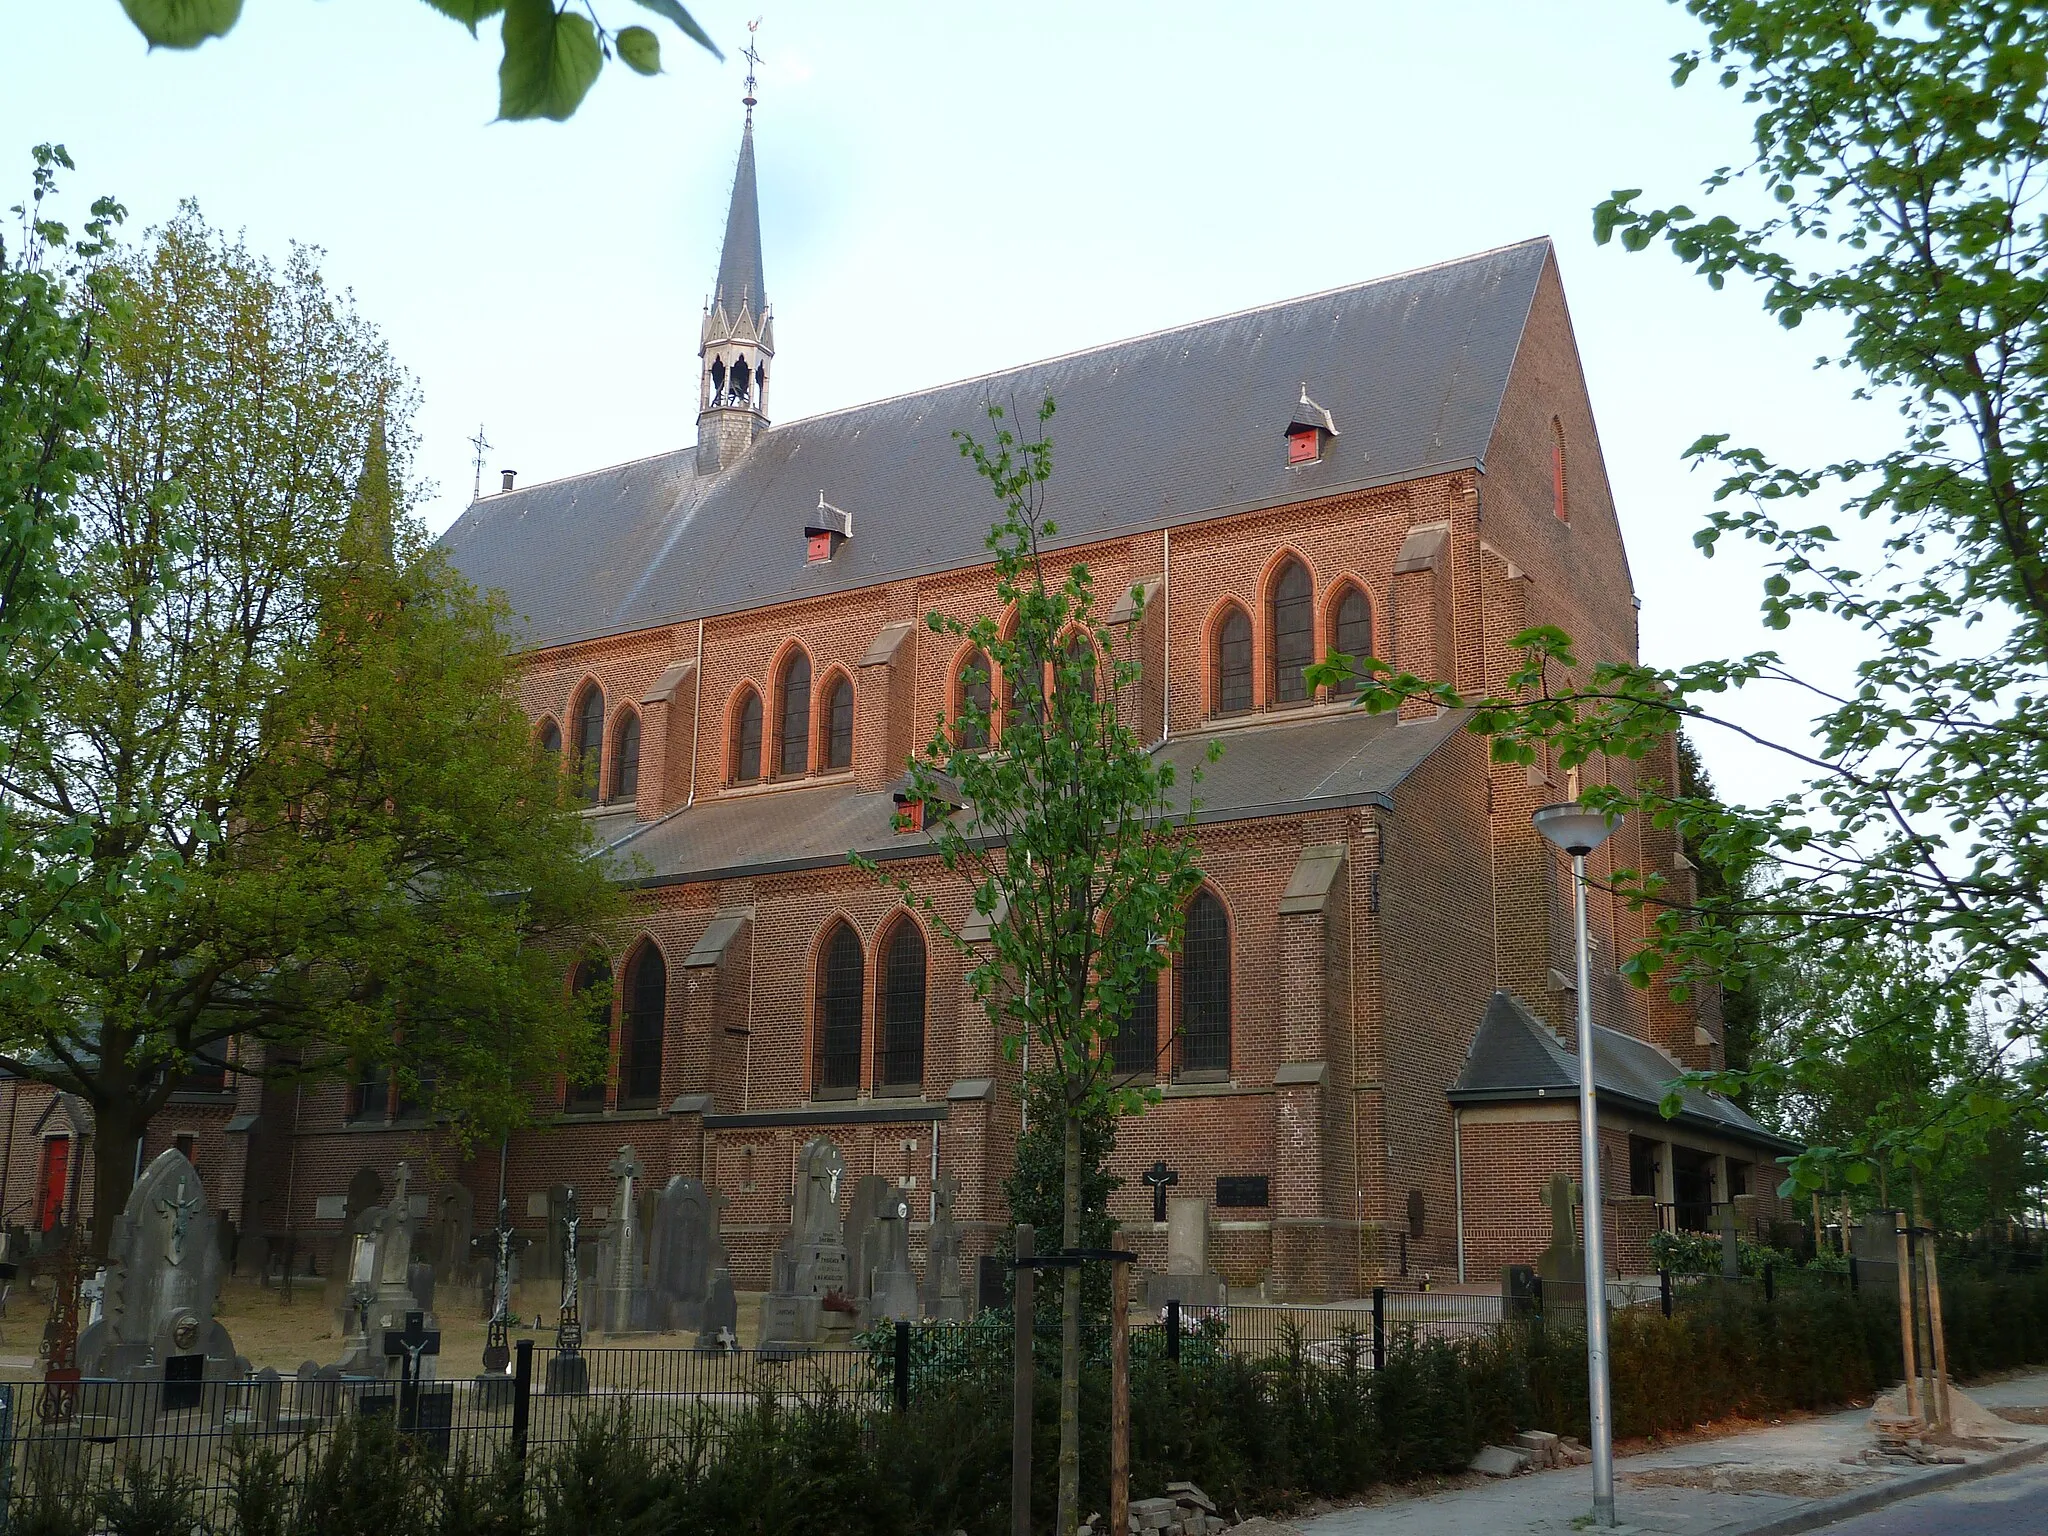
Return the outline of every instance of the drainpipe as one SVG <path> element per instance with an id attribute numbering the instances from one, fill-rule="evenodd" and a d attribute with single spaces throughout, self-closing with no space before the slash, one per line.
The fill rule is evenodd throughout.
<path id="1" fill-rule="evenodd" d="M 1171 527 L 1162 529 L 1162 567 L 1161 590 L 1162 621 L 1164 626 L 1162 674 L 1162 744 L 1171 737 L 1171 681 L 1172 677 L 1171 650 Z"/>
<path id="2" fill-rule="evenodd" d="M 1454 1180 L 1456 1215 L 1457 1261 L 1458 1283 L 1466 1284 L 1466 1262 L 1464 1212 L 1462 1178 L 1462 1110 L 1454 1106 L 1453 1115 L 1454 1143 Z"/>

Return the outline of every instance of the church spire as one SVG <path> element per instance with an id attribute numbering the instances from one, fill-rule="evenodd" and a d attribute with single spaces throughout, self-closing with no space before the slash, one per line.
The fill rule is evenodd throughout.
<path id="1" fill-rule="evenodd" d="M 773 318 L 765 297 L 753 129 L 756 81 L 754 71 L 760 60 L 751 36 L 744 56 L 750 64 L 743 101 L 746 111 L 720 263 L 700 335 L 700 410 L 698 420 L 698 459 L 700 472 L 714 473 L 736 461 L 767 426 L 768 361 L 774 356 Z"/>
<path id="2" fill-rule="evenodd" d="M 393 559 L 398 498 L 391 471 L 386 428 L 386 386 L 380 382 L 376 410 L 342 538 L 342 553 L 353 565 L 390 565 Z"/>

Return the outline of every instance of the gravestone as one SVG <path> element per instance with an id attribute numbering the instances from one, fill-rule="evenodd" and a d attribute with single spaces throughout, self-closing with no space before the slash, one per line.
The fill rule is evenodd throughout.
<path id="1" fill-rule="evenodd" d="M 153 1414 L 156 1408 L 198 1407 L 204 1398 L 203 1384 L 241 1378 L 249 1369 L 214 1313 L 224 1263 L 216 1237 L 216 1217 L 208 1210 L 198 1172 L 175 1147 L 160 1153 L 136 1183 L 112 1233 L 98 1318 L 79 1336 L 76 1359 L 86 1379 L 162 1383 L 160 1395 L 138 1394 L 141 1417 Z"/>
<path id="2" fill-rule="evenodd" d="M 1213 1307 L 1224 1304 L 1224 1283 L 1208 1266 L 1208 1201 L 1200 1196 L 1171 1198 L 1166 1200 L 1167 1244 L 1167 1266 L 1165 1274 L 1145 1276 L 1145 1299 L 1147 1306 L 1160 1307 L 1170 1300 L 1189 1306 Z"/>
<path id="3" fill-rule="evenodd" d="M 1543 1185 L 1542 1198 L 1551 1215 L 1552 1233 L 1549 1245 L 1539 1257 L 1536 1268 L 1542 1284 L 1544 1310 L 1585 1309 L 1585 1252 L 1579 1244 L 1575 1216 L 1577 1193 L 1575 1182 L 1559 1173 Z"/>
<path id="4" fill-rule="evenodd" d="M 845 1223 L 844 1239 L 849 1265 L 846 1298 L 857 1306 L 864 1307 L 871 1293 L 871 1279 L 882 1259 L 881 1247 L 883 1236 L 879 1228 L 885 1206 L 895 1191 L 892 1182 L 882 1176 L 871 1174 L 856 1180 Z"/>
<path id="5" fill-rule="evenodd" d="M 549 1187 L 540 1201 L 546 1224 L 541 1258 L 542 1264 L 540 1278 L 558 1283 L 565 1279 L 563 1266 L 564 1254 L 563 1243 L 569 1204 L 569 1188 L 561 1183 Z"/>
<path id="6" fill-rule="evenodd" d="M 351 1342 L 340 1363 L 344 1373 L 386 1377 L 396 1373 L 380 1348 L 384 1331 L 403 1328 L 408 1312 L 426 1313 L 429 1327 L 439 1327 L 432 1315 L 432 1268 L 411 1258 L 417 1227 L 416 1207 L 409 1191 L 409 1165 L 399 1163 L 393 1195 L 388 1204 L 365 1211 L 357 1219 L 345 1275 L 353 1325 L 345 1331 Z"/>
<path id="7" fill-rule="evenodd" d="M 967 1299 L 960 1272 L 960 1232 L 953 1210 L 958 1190 L 958 1178 L 948 1173 L 939 1177 L 934 1189 L 934 1212 L 927 1236 L 927 1260 L 918 1298 L 924 1318 L 944 1322 L 964 1322 L 968 1317 Z"/>
<path id="8" fill-rule="evenodd" d="M 467 1272 L 475 1262 L 474 1197 L 466 1186 L 452 1182 L 443 1185 L 435 1197 L 432 1237 L 428 1256 L 438 1275 L 453 1281 Z"/>
<path id="9" fill-rule="evenodd" d="M 869 1275 L 868 1294 L 862 1321 L 870 1325 L 879 1321 L 916 1320 L 920 1312 L 916 1281 L 910 1265 L 909 1248 L 910 1209 L 908 1195 L 900 1189 L 891 1189 L 885 1197 L 873 1228 L 873 1245 L 879 1258 Z"/>
<path id="10" fill-rule="evenodd" d="M 716 1339 L 720 1329 L 736 1328 L 736 1307 L 729 1267 L 729 1259 L 720 1233 L 719 1212 L 724 1198 L 699 1180 L 677 1176 L 660 1193 L 650 1227 L 649 1256 L 652 1326 L 665 1331 L 697 1331 L 701 1341 Z"/>
<path id="11" fill-rule="evenodd" d="M 651 1298 L 643 1279 L 643 1230 L 640 1219 L 637 1186 L 645 1179 L 644 1171 L 632 1146 L 624 1144 L 608 1169 L 617 1183 L 608 1230 L 600 1246 L 597 1327 L 609 1336 L 648 1330 Z"/>
<path id="12" fill-rule="evenodd" d="M 854 1305 L 847 1297 L 849 1267 L 838 1205 L 839 1191 L 845 1173 L 844 1160 L 831 1140 L 819 1136 L 806 1143 L 799 1157 L 792 1203 L 792 1227 L 772 1261 L 770 1292 L 763 1298 L 760 1349 L 771 1357 L 806 1352 L 827 1332 L 841 1332 L 852 1327 Z"/>

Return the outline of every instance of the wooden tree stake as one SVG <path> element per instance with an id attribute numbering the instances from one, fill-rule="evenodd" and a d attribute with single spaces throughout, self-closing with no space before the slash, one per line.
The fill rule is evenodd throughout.
<path id="1" fill-rule="evenodd" d="M 1129 1342 L 1130 1264 L 1112 1260 L 1111 1331 L 1111 1376 L 1108 1531 L 1122 1536 L 1128 1525 L 1130 1434 L 1130 1371 Z"/>

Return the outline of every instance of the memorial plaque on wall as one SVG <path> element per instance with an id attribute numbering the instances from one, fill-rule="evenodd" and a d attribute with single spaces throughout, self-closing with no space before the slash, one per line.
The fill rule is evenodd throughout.
<path id="1" fill-rule="evenodd" d="M 1269 1178 L 1262 1176 L 1219 1176 L 1216 1182 L 1216 1203 L 1219 1208 L 1261 1208 L 1269 1205 Z"/>
<path id="2" fill-rule="evenodd" d="M 315 1209 L 315 1220 L 326 1221 L 347 1219 L 347 1195 L 316 1196 Z"/>

